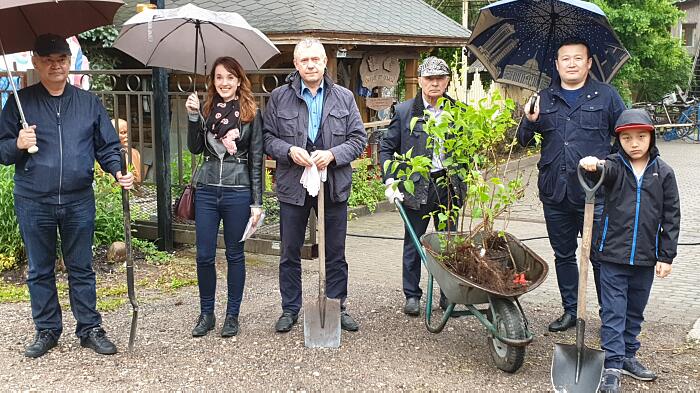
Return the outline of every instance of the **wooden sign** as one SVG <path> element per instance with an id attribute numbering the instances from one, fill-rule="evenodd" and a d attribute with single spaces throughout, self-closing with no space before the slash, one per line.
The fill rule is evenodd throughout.
<path id="1" fill-rule="evenodd" d="M 398 58 L 384 54 L 376 53 L 367 53 L 363 58 L 360 67 L 360 74 L 363 86 L 369 89 L 379 86 L 392 87 L 397 84 L 399 78 L 400 68 Z"/>
<path id="2" fill-rule="evenodd" d="M 389 108 L 394 102 L 394 97 L 372 97 L 370 98 L 366 98 L 366 106 L 369 108 L 377 111 Z"/>

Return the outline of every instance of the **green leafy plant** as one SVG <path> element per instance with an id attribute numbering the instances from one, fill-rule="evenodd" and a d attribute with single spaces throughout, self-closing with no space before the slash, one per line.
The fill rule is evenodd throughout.
<path id="1" fill-rule="evenodd" d="M 352 188 L 348 202 L 348 207 L 353 207 L 365 205 L 373 213 L 376 209 L 377 203 L 384 199 L 384 194 L 385 188 L 381 181 L 381 175 L 378 168 L 369 168 L 369 163 L 363 160 L 353 172 L 352 177 Z"/>
<path id="2" fill-rule="evenodd" d="M 515 106 L 511 99 L 503 100 L 497 91 L 490 97 L 483 99 L 475 106 L 440 99 L 438 103 L 443 110 L 438 120 L 426 110 L 423 130 L 427 135 L 427 148 L 436 157 L 440 157 L 440 166 L 446 174 L 436 180 L 439 186 L 458 191 L 450 200 L 445 201 L 439 210 L 430 214 L 438 223 L 438 228 L 447 232 L 440 237 L 442 249 L 441 258 L 457 273 L 483 284 L 497 278 L 505 287 L 512 282 L 511 272 L 495 269 L 486 253 L 504 252 L 507 258 L 510 253 L 503 231 L 494 231 L 494 220 L 503 213 L 523 195 L 522 175 L 516 171 L 515 177 L 507 178 L 505 169 L 500 173 L 500 168 L 507 168 L 515 142 L 506 143 L 507 132 L 516 125 L 512 116 Z M 402 184 L 407 193 L 414 193 L 416 181 L 429 181 L 430 172 L 437 169 L 431 157 L 415 156 L 410 149 L 405 155 L 396 155 L 393 160 L 385 162 L 385 171 L 395 174 L 398 181 L 391 185 L 395 188 Z M 499 165 L 503 160 L 499 154 L 504 144 L 510 148 L 504 164 Z M 413 118 L 411 124 L 412 131 L 420 118 Z M 450 223 L 457 225 L 458 233 L 454 232 Z"/>
<path id="3" fill-rule="evenodd" d="M 13 196 L 14 183 L 13 179 L 14 173 L 14 166 L 0 166 L 0 216 L 4 218 L 0 222 L 0 271 L 9 270 L 17 267 L 20 257 L 23 253 L 23 244 L 18 225 L 14 208 L 14 194 Z"/>
<path id="4" fill-rule="evenodd" d="M 279 222 L 279 217 L 280 211 L 279 202 L 274 194 L 265 192 L 263 195 L 263 209 L 265 213 L 265 224 L 273 224 Z"/>
<path id="5" fill-rule="evenodd" d="M 146 261 L 158 265 L 166 264 L 172 260 L 172 255 L 167 252 L 159 250 L 158 249 L 155 243 L 144 239 L 132 238 L 132 244 L 134 248 L 139 250 L 144 254 Z"/>

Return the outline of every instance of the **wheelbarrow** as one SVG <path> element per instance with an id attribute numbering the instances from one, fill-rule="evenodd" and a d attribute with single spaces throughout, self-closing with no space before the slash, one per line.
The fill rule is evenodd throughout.
<path id="1" fill-rule="evenodd" d="M 548 273 L 548 266 L 545 261 L 512 235 L 506 233 L 506 240 L 518 271 L 525 271 L 525 278 L 531 284 L 515 292 L 506 294 L 493 291 L 455 274 L 437 257 L 441 248 L 440 233 L 427 233 L 419 240 L 407 217 L 404 208 L 399 200 L 394 201 L 414 244 L 428 273 L 428 282 L 425 312 L 425 326 L 430 333 L 441 333 L 451 316 L 475 316 L 488 331 L 487 344 L 492 358 L 497 368 L 510 373 L 516 372 L 523 364 L 527 345 L 532 342 L 533 336 L 528 327 L 528 321 L 518 300 L 519 296 L 536 288 L 545 280 Z M 439 322 L 435 324 L 431 323 L 433 286 L 435 279 L 448 300 L 448 306 Z M 454 310 L 457 304 L 463 304 L 467 310 L 460 311 Z M 474 240 L 480 241 L 478 234 Z"/>

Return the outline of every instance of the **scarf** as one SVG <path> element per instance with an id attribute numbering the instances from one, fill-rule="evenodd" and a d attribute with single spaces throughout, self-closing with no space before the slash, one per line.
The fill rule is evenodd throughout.
<path id="1" fill-rule="evenodd" d="M 234 155 L 237 150 L 236 141 L 240 140 L 240 103 L 238 97 L 226 103 L 217 95 L 214 99 L 211 112 L 207 119 L 206 126 L 206 130 L 214 134 L 215 138 L 220 140 L 226 148 L 229 154 Z"/>

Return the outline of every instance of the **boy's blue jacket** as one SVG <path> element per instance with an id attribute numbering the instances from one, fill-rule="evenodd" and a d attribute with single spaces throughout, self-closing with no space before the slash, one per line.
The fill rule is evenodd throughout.
<path id="1" fill-rule="evenodd" d="M 9 98 L 0 116 L 0 164 L 15 165 L 14 194 L 49 204 L 65 204 L 93 195 L 92 185 L 96 158 L 104 171 L 113 175 L 121 169 L 120 144 L 107 112 L 96 95 L 67 84 L 62 96 L 52 97 L 42 84 L 38 83 L 18 91 L 28 125 L 36 125 L 37 144 L 39 151 L 35 154 L 30 154 L 25 150 L 19 150 L 16 145 L 21 122 L 14 98 Z"/>
<path id="2" fill-rule="evenodd" d="M 601 225 L 600 235 L 593 244 L 591 259 L 598 261 L 643 266 L 654 266 L 657 261 L 671 264 L 676 255 L 680 224 L 680 201 L 675 175 L 671 167 L 659 158 L 659 153 L 652 136 L 649 161 L 641 179 L 638 183 L 631 167 L 629 156 L 620 148 L 619 152 L 608 156 L 605 163 L 605 178 L 603 182 L 605 189 L 605 202 Z"/>

